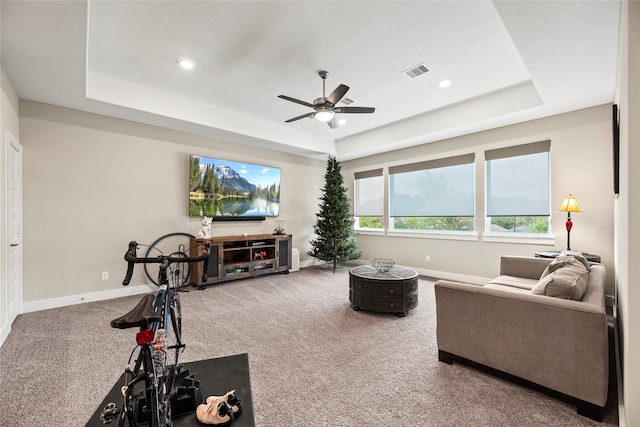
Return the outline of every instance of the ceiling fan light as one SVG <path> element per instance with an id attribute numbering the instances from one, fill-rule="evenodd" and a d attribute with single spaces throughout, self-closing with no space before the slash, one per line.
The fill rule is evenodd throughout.
<path id="1" fill-rule="evenodd" d="M 316 112 L 315 117 L 318 120 L 322 122 L 327 122 L 331 120 L 333 118 L 334 112 L 330 110 L 321 110 Z"/>
<path id="2" fill-rule="evenodd" d="M 191 60 L 187 58 L 181 58 L 183 57 L 179 58 L 176 61 L 182 68 L 187 69 L 192 69 L 195 67 L 195 63 Z"/>

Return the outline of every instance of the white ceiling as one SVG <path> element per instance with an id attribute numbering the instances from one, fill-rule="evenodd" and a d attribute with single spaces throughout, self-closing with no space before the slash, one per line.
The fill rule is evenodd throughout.
<path id="1" fill-rule="evenodd" d="M 1 1 L 1 61 L 21 98 L 318 158 L 331 154 L 345 160 L 611 102 L 615 87 L 620 1 L 152 1 Z M 318 70 L 328 70 L 327 94 L 340 84 L 347 84 L 352 106 L 376 107 L 375 114 L 344 114 L 347 123 L 334 129 L 311 118 L 285 124 L 285 120 L 310 112 L 310 108 L 277 98 L 281 94 L 310 102 L 323 94 Z M 412 80 L 402 72 L 422 63 L 431 71 Z M 177 67 L 176 58 L 189 57 L 197 64 L 190 72 Z M 453 84 L 444 90 L 436 83 L 449 78 Z"/>

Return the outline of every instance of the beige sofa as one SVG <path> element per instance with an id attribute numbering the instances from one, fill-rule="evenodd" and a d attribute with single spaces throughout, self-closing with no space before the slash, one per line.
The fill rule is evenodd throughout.
<path id="1" fill-rule="evenodd" d="M 488 367 L 490 371 L 552 395 L 563 398 L 576 405 L 579 413 L 601 421 L 607 400 L 609 367 L 608 334 L 604 294 L 605 270 L 604 265 L 592 263 L 585 279 L 586 288 L 580 301 L 531 293 L 541 281 L 541 276 L 554 260 L 542 258 L 503 256 L 500 265 L 500 276 L 484 286 L 441 280 L 434 284 L 437 310 L 437 341 L 440 361 L 451 364 L 454 360 L 482 368 Z"/>

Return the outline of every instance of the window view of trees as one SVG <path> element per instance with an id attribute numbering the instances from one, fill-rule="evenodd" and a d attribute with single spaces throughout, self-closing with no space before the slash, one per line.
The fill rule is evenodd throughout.
<path id="1" fill-rule="evenodd" d="M 413 230 L 426 231 L 430 230 L 437 231 L 474 231 L 474 217 L 399 217 L 397 218 L 393 218 L 393 229 L 398 230 Z"/>
<path id="2" fill-rule="evenodd" d="M 358 228 L 363 229 L 383 229 L 383 217 L 358 217 L 358 223 L 357 221 Z"/>
<path id="3" fill-rule="evenodd" d="M 404 217 L 402 218 L 392 218 L 393 229 L 398 230 L 427 230 L 442 231 L 446 230 L 453 231 L 474 231 L 474 217 Z M 491 232 L 511 232 L 516 233 L 545 234 L 549 232 L 549 217 L 543 216 L 537 216 L 533 217 L 491 217 Z M 358 217 L 358 229 L 383 229 L 383 217 Z"/>
<path id="4" fill-rule="evenodd" d="M 491 217 L 491 231 L 496 232 L 532 233 L 549 233 L 549 216 L 515 216 L 513 217 Z"/>

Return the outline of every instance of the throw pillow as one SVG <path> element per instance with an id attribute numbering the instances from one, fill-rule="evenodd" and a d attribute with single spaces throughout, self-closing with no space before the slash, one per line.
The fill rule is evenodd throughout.
<path id="1" fill-rule="evenodd" d="M 531 291 L 532 294 L 541 295 L 574 300 L 581 300 L 586 290 L 589 272 L 583 263 L 573 256 L 558 256 L 545 270 L 542 274 L 540 279 Z"/>
<path id="2" fill-rule="evenodd" d="M 566 250 L 562 252 L 561 252 L 560 256 L 572 256 L 579 261 L 582 262 L 585 267 L 586 267 L 587 271 L 590 271 L 591 267 L 591 265 L 589 261 L 579 252 L 570 250 Z"/>

